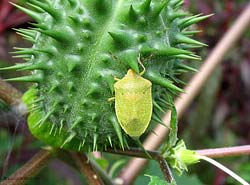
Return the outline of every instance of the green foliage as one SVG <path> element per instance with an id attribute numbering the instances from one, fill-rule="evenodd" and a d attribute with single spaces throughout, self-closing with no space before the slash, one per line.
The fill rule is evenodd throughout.
<path id="1" fill-rule="evenodd" d="M 164 178 L 161 170 L 157 162 L 155 161 L 149 161 L 149 162 L 146 167 L 144 171 L 143 170 L 141 174 L 136 180 L 135 185 L 148 184 L 149 184 L 150 181 L 149 178 L 142 174 L 150 174 L 150 176 L 158 177 L 159 179 L 163 180 Z M 192 175 L 188 174 L 185 172 L 183 172 L 183 174 L 181 176 L 177 175 L 174 173 L 174 177 L 178 185 L 204 185 L 200 181 L 196 175 Z M 172 171 L 174 172 L 176 171 Z"/>
<path id="2" fill-rule="evenodd" d="M 108 161 L 106 159 L 100 158 L 94 158 L 95 162 L 104 170 L 107 170 L 108 166 Z"/>
<path id="3" fill-rule="evenodd" d="M 176 178 L 175 178 L 177 182 L 178 185 L 180 184 L 180 185 L 184 184 L 183 185 L 185 184 L 186 185 L 206 185 L 204 184 L 200 181 L 196 175 L 192 175 L 185 173 L 184 173 L 180 176 L 176 176 Z"/>
<path id="4" fill-rule="evenodd" d="M 200 158 L 199 159 L 199 155 L 196 154 L 196 152 L 187 149 L 183 140 L 179 140 L 181 141 L 178 141 L 175 147 L 173 147 L 166 151 L 163 151 L 163 156 L 169 163 L 171 167 L 177 170 L 178 175 L 180 175 L 184 172 L 182 171 L 187 171 L 187 165 L 193 164 L 199 162 Z"/>
<path id="5" fill-rule="evenodd" d="M 121 129 L 115 114 L 114 105 L 106 100 L 114 95 L 114 77 L 122 78 L 129 68 L 138 73 L 140 69 L 136 58 L 141 55 L 143 64 L 147 70 L 144 77 L 152 82 L 153 108 L 152 122 L 162 122 L 160 116 L 167 109 L 166 105 L 167 99 L 166 94 L 171 96 L 183 90 L 173 84 L 176 80 L 175 75 L 188 71 L 193 69 L 182 63 L 182 59 L 201 60 L 194 53 L 184 48 L 191 48 L 202 47 L 204 44 L 190 38 L 195 32 L 187 30 L 188 27 L 208 17 L 197 15 L 192 16 L 180 10 L 183 0 L 143 0 L 125 0 L 111 1 L 92 0 L 46 1 L 28 0 L 30 9 L 15 5 L 18 8 L 33 18 L 37 23 L 33 24 L 36 28 L 24 29 L 19 29 L 18 33 L 33 43 L 33 48 L 17 48 L 15 54 L 27 60 L 27 62 L 3 69 L 26 70 L 31 71 L 31 75 L 9 79 L 8 81 L 34 82 L 34 84 L 24 96 L 25 101 L 29 108 L 30 113 L 28 119 L 29 128 L 32 134 L 47 144 L 66 149 L 80 151 L 101 151 L 108 147 L 121 148 L 131 146 L 130 139 Z"/>
<path id="6" fill-rule="evenodd" d="M 135 182 L 135 185 L 147 184 L 151 181 L 150 180 L 149 178 L 144 175 L 146 174 L 150 174 L 152 176 L 156 176 L 160 178 L 160 179 L 164 179 L 164 177 L 161 170 L 159 165 L 156 161 L 152 160 L 150 160 L 147 165 L 141 173 L 140 177 L 139 175 Z"/>
<path id="7" fill-rule="evenodd" d="M 144 175 L 150 177 L 150 181 L 148 185 L 176 185 L 176 183 L 168 183 L 164 180 L 163 180 L 156 176 Z"/>
<path id="8" fill-rule="evenodd" d="M 237 172 L 240 174 L 242 175 L 240 176 L 248 182 L 250 182 L 250 178 L 249 173 L 250 169 L 250 165 L 248 161 L 249 159 L 246 158 L 246 162 L 244 163 L 242 163 L 242 160 L 239 166 L 237 168 Z M 231 185 L 235 184 L 235 180 L 230 177 L 229 177 L 225 180 L 228 182 L 226 183 L 230 185 L 233 184 Z"/>
<path id="9" fill-rule="evenodd" d="M 117 169 L 121 169 L 119 168 L 128 161 L 124 160 L 125 159 L 119 159 L 121 160 L 117 160 L 114 164 L 112 164 L 111 168 L 110 166 L 109 174 L 111 177 L 115 177 L 115 173 L 119 170 Z"/>

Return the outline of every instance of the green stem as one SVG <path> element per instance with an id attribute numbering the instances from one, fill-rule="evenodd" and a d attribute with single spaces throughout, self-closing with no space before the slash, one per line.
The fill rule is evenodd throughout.
<path id="1" fill-rule="evenodd" d="M 243 185 L 249 185 L 249 183 L 247 182 L 239 176 L 229 169 L 216 161 L 208 157 L 204 156 L 200 156 L 202 155 L 198 156 L 199 158 L 204 160 L 212 164 L 220 169 L 232 177 L 236 180 Z"/>

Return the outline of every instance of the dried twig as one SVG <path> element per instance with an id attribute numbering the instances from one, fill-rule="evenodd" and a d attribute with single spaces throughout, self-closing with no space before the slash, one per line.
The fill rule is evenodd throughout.
<path id="1" fill-rule="evenodd" d="M 110 174 L 106 174 L 108 173 L 103 169 L 102 168 L 95 160 L 91 160 L 90 158 L 90 161 L 91 165 L 96 172 L 102 179 L 105 184 L 110 185 L 115 185 L 115 181 L 108 175 Z"/>
<path id="2" fill-rule="evenodd" d="M 22 93 L 18 91 L 18 90 L 8 83 L 3 81 L 4 80 L 0 79 L 0 99 L 1 99 L 7 103 L 9 104 L 16 105 L 14 104 L 18 104 L 22 101 L 21 100 Z"/>
<path id="3" fill-rule="evenodd" d="M 201 68 L 199 73 L 194 76 L 185 89 L 185 93 L 181 94 L 179 98 L 175 101 L 175 105 L 178 113 L 178 118 L 180 118 L 183 114 L 194 98 L 198 93 L 207 80 L 214 70 L 220 63 L 222 59 L 227 53 L 230 49 L 241 36 L 248 27 L 250 20 L 250 5 L 249 3 L 244 11 L 235 22 L 231 28 L 223 37 L 214 49 L 206 60 Z M 142 168 L 143 168 L 147 161 L 140 159 L 132 159 L 128 164 L 120 175 L 121 178 L 130 184 L 137 176 Z M 164 140 L 168 133 L 168 129 L 160 125 L 155 128 L 154 132 L 158 135 L 150 134 L 147 138 L 144 143 L 145 148 L 149 150 L 154 150 L 158 148 Z M 169 112 L 163 117 L 164 123 L 170 123 L 170 114 Z"/>
<path id="4" fill-rule="evenodd" d="M 82 174 L 83 175 L 85 176 L 87 181 L 89 185 L 102 185 L 104 184 L 97 174 L 93 169 L 90 163 L 90 161 L 86 155 L 87 154 L 81 153 L 72 152 L 71 155 L 78 167 Z"/>

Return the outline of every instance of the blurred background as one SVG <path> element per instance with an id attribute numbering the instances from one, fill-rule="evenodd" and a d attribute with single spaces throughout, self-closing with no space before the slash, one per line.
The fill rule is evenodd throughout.
<path id="1" fill-rule="evenodd" d="M 248 30 L 224 58 L 222 63 L 211 76 L 209 80 L 204 86 L 202 91 L 189 108 L 184 116 L 179 122 L 179 138 L 183 138 L 190 149 L 201 149 L 228 146 L 242 145 L 250 143 L 250 32 Z M 10 107 L 0 100 L 0 179 L 2 180 L 7 177 L 36 153 L 42 144 L 31 136 L 27 128 L 25 120 Z M 194 14 L 202 13 L 207 14 L 214 13 L 214 16 L 196 25 L 202 32 L 194 37 L 210 46 L 196 51 L 205 59 L 220 39 L 230 27 L 249 1 L 250 0 L 185 0 L 185 9 Z M 8 66 L 23 61 L 18 58 L 13 58 L 9 52 L 13 51 L 13 47 L 29 47 L 31 44 L 21 38 L 12 28 L 27 28 L 32 20 L 24 14 L 13 7 L 9 2 L 10 0 L 0 0 L 0 67 Z M 214 185 L 232 185 L 236 183 L 224 173 L 211 165 L 203 162 L 196 165 L 190 166 L 189 171 L 180 177 L 176 177 L 178 184 L 193 185 L 213 184 Z M 37 177 L 31 180 L 28 184 L 48 184 L 73 185 L 82 184 L 83 178 L 79 173 L 58 160 L 53 160 Z M 232 157 L 218 160 L 250 182 L 250 159 L 248 155 L 243 157 Z M 125 163 L 128 158 L 105 154 L 103 158 L 96 161 L 101 164 L 104 169 L 111 170 L 113 175 L 117 174 L 121 165 Z M 161 177 L 161 171 L 156 162 L 150 162 L 145 170 L 135 183 L 139 185 L 148 183 L 149 179 L 142 174 L 157 175 Z M 17 76 L 17 72 L 1 72 L 0 73 L 1 78 L 5 78 Z M 11 83 L 22 92 L 26 90 L 29 84 Z M 193 75 L 191 73 L 180 77 L 187 82 Z M 202 62 L 188 62 L 198 69 Z M 24 3 L 26 0 L 22 0 L 17 3 Z"/>

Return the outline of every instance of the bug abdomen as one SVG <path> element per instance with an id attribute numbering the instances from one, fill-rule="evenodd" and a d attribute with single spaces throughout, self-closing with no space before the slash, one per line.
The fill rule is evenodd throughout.
<path id="1" fill-rule="evenodd" d="M 118 120 L 122 128 L 129 136 L 134 137 L 138 137 L 144 133 L 148 126 L 151 119 L 152 111 L 152 101 L 151 82 L 139 76 L 137 80 L 134 79 L 130 81 L 126 79 L 127 80 L 123 79 L 116 83 L 120 83 L 115 86 L 115 109 Z M 133 82 L 134 84 L 137 86 L 133 86 Z M 128 85 L 130 88 L 128 89 Z M 144 83 L 144 85 L 141 84 Z"/>

